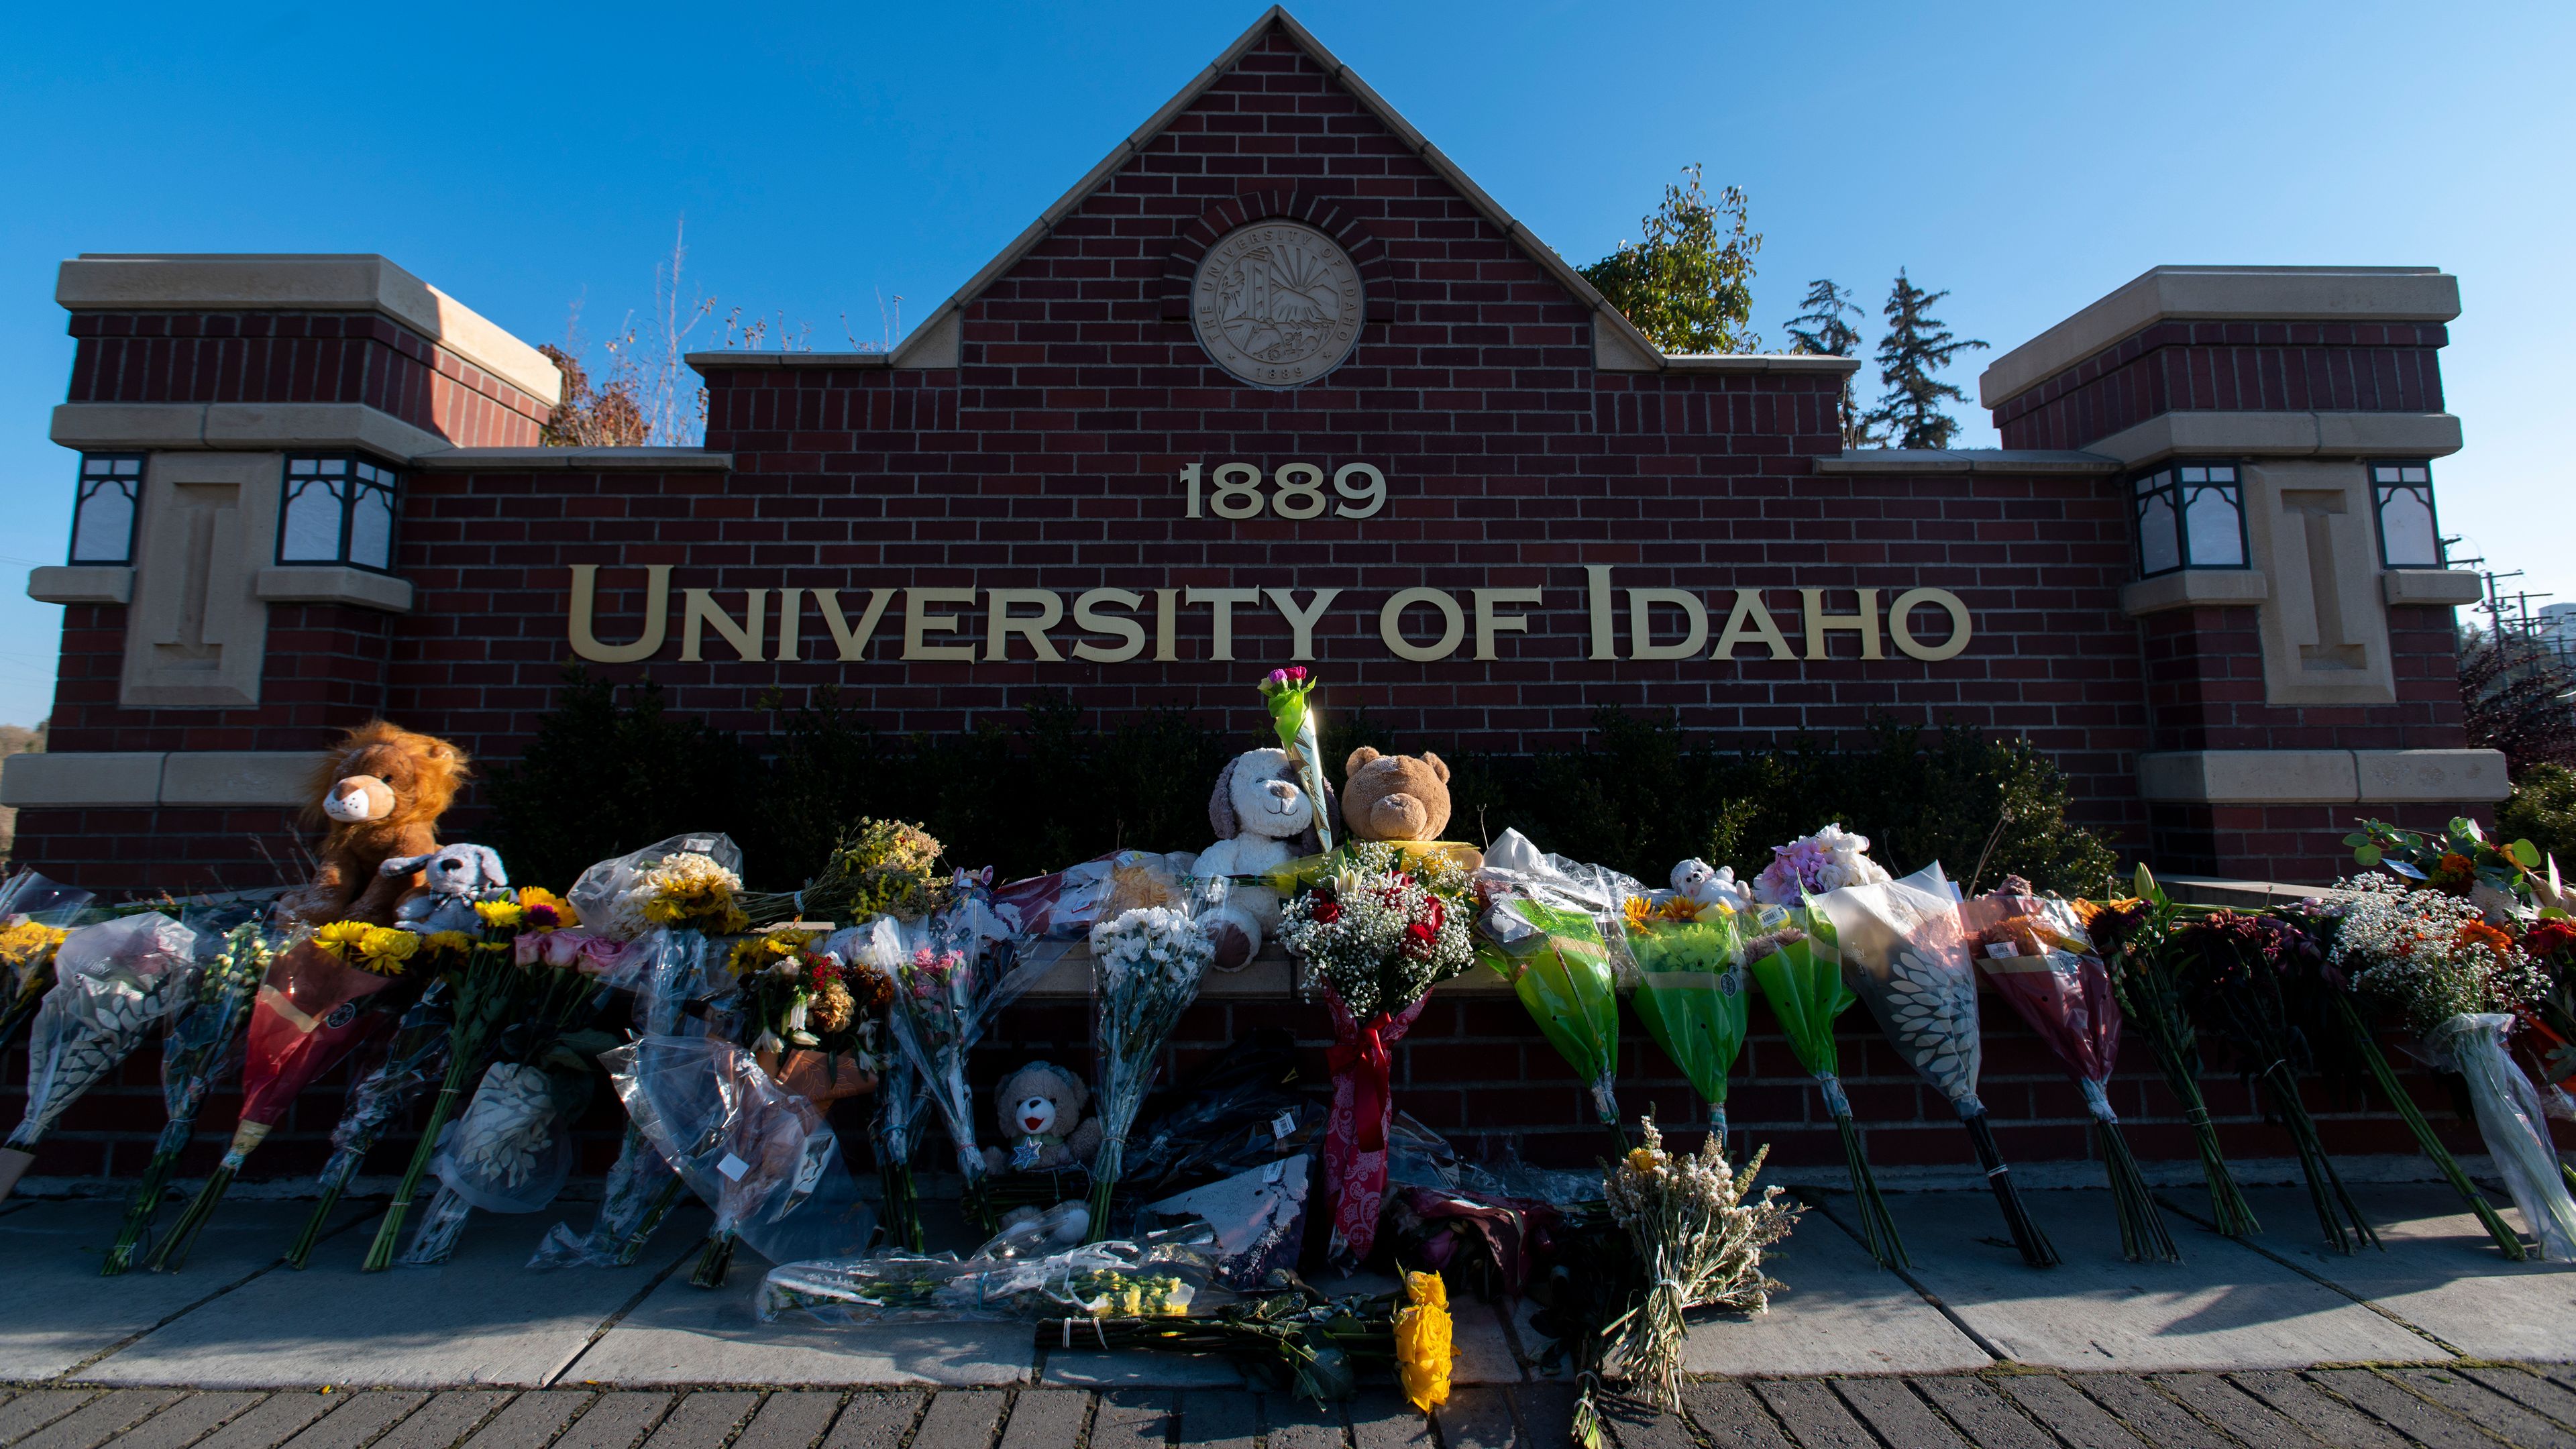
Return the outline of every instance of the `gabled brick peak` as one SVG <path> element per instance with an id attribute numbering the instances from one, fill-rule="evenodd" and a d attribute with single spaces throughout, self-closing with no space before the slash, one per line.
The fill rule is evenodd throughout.
<path id="1" fill-rule="evenodd" d="M 1378 120 L 1446 184 L 1593 315 L 1597 356 L 1622 370 L 1661 371 L 1674 362 L 1558 254 L 1507 211 L 1282 7 L 1273 5 L 1234 42 L 934 311 L 887 358 L 895 368 L 956 366 L 962 311 L 1023 261 L 1115 174 L 1140 156 L 1275 29 Z M 746 359 L 727 354 L 705 360 L 736 365 Z"/>

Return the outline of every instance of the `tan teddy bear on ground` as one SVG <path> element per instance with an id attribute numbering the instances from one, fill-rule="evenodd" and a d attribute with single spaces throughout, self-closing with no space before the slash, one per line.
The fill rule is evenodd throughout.
<path id="1" fill-rule="evenodd" d="M 1430 841 L 1440 839 L 1450 820 L 1449 768 L 1435 753 L 1416 756 L 1387 755 L 1364 745 L 1348 756 L 1341 804 L 1344 821 L 1356 838 L 1384 841 Z"/>
<path id="2" fill-rule="evenodd" d="M 1090 1090 L 1076 1074 L 1044 1061 L 1032 1061 L 1002 1081 L 995 1091 L 995 1112 L 1006 1146 L 988 1146 L 982 1151 L 987 1171 L 1045 1171 L 1087 1164 L 1100 1143 L 1102 1132 L 1097 1121 L 1083 1118 Z"/>

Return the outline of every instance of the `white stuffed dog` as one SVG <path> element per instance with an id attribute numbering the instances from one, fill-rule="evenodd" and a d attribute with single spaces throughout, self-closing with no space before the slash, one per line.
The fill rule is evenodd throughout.
<path id="1" fill-rule="evenodd" d="M 402 899 L 394 911 L 396 927 L 426 933 L 445 931 L 477 932 L 481 925 L 472 906 L 507 889 L 508 880 L 501 858 L 493 850 L 479 845 L 455 844 L 425 855 L 392 858 L 383 862 L 379 872 L 390 877 L 422 872 L 424 883 Z"/>
<path id="2" fill-rule="evenodd" d="M 1294 765 L 1284 749 L 1266 748 L 1244 752 L 1222 770 L 1210 798 L 1209 817 L 1218 842 L 1198 856 L 1193 870 L 1197 875 L 1238 877 L 1223 905 L 1200 920 L 1215 945 L 1214 966 L 1221 971 L 1238 969 L 1258 952 L 1267 932 L 1277 929 L 1282 901 L 1276 890 L 1239 879 L 1269 871 L 1321 848 L 1315 832 L 1316 804 L 1298 782 Z M 1329 794 L 1323 808 L 1333 809 Z"/>
<path id="3" fill-rule="evenodd" d="M 1704 861 L 1694 858 L 1682 861 L 1673 868 L 1670 877 L 1671 886 L 1681 896 L 1703 906 L 1720 906 L 1732 911 L 1749 910 L 1754 903 L 1750 889 L 1737 881 L 1732 867 L 1711 868 Z"/>

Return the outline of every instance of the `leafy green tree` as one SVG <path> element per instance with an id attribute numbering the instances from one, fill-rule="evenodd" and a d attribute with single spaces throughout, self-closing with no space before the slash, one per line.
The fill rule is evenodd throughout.
<path id="1" fill-rule="evenodd" d="M 1845 317 L 1859 318 L 1865 315 L 1850 290 L 1838 287 L 1830 278 L 1813 280 L 1801 304 L 1806 310 L 1786 323 L 1796 353 L 1848 358 L 1854 356 L 1862 335 Z M 1852 379 L 1844 378 L 1839 405 L 1839 424 L 1843 447 L 1849 449 L 1877 446 L 1884 440 L 1859 414 Z"/>
<path id="2" fill-rule="evenodd" d="M 1661 209 L 1642 219 L 1640 242 L 1622 242 L 1616 253 L 1580 270 L 1583 276 L 1664 352 L 1677 354 L 1741 353 L 1759 350 L 1759 337 L 1750 329 L 1752 264 L 1763 237 L 1748 231 L 1747 197 L 1731 185 L 1713 199 L 1704 192 L 1700 164 L 1684 168 L 1688 186 L 1667 185 Z"/>
<path id="3" fill-rule="evenodd" d="M 1949 295 L 1948 291 L 1930 292 L 1913 285 L 1901 268 L 1882 313 L 1891 323 L 1878 348 L 1878 365 L 1887 391 L 1862 422 L 1893 437 L 1898 448 L 1948 449 L 1961 425 L 1943 409 L 1945 402 L 1966 402 L 1962 389 L 1932 377 L 1963 350 L 1987 348 L 1984 340 L 1958 339 L 1928 311 L 1931 305 Z"/>

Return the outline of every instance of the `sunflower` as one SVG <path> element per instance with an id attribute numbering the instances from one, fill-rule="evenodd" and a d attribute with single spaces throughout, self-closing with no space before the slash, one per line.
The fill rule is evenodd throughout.
<path id="1" fill-rule="evenodd" d="M 1408 1398 L 1420 1409 L 1428 1411 L 1448 1401 L 1453 1363 L 1452 1322 L 1442 1277 L 1437 1273 L 1404 1273 L 1409 1305 L 1396 1314 L 1394 1329 L 1399 1376 Z"/>

